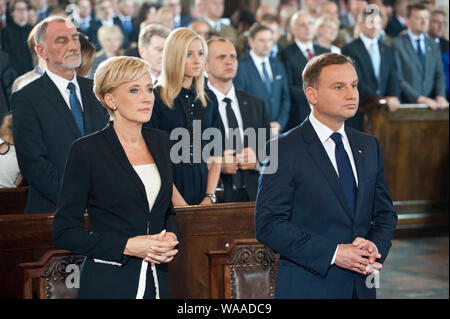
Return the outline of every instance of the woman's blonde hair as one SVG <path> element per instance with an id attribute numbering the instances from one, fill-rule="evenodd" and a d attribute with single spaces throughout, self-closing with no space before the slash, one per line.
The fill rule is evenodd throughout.
<path id="1" fill-rule="evenodd" d="M 193 78 L 193 85 L 197 91 L 197 97 L 201 102 L 203 107 L 206 107 L 207 103 L 207 96 L 205 93 L 204 70 L 207 53 L 207 45 L 203 38 L 195 32 L 187 28 L 179 28 L 171 32 L 165 43 L 163 51 L 161 85 L 161 99 L 169 108 L 173 108 L 173 101 L 178 96 L 181 91 L 184 78 L 185 65 L 189 46 L 193 40 L 199 40 L 201 43 L 205 60 L 201 68 L 200 76 Z"/>
<path id="2" fill-rule="evenodd" d="M 114 116 L 113 110 L 107 105 L 104 99 L 105 94 L 109 93 L 121 85 L 125 83 L 131 82 L 139 79 L 146 74 L 150 74 L 150 65 L 145 61 L 136 57 L 118 56 L 120 57 L 112 57 L 102 62 L 97 69 L 94 76 L 94 93 L 97 98 L 107 110 L 110 115 Z"/>
<path id="3" fill-rule="evenodd" d="M 99 41 L 100 42 L 104 40 L 105 38 L 110 37 L 120 37 L 120 38 L 123 42 L 124 36 L 120 28 L 116 25 L 112 25 L 110 26 L 101 26 L 98 30 L 97 36 Z"/>
<path id="4" fill-rule="evenodd" d="M 329 15 L 324 15 L 320 17 L 319 17 L 314 24 L 314 33 L 316 36 L 317 38 L 319 28 L 331 23 L 336 25 L 337 26 L 337 30 L 339 30 L 340 24 L 340 23 L 339 19 L 333 16 Z"/>

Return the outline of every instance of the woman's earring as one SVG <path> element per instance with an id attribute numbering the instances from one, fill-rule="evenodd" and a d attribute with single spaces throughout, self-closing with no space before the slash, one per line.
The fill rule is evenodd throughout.
<path id="1" fill-rule="evenodd" d="M 118 108 L 115 106 L 112 108 L 113 111 L 117 111 Z"/>

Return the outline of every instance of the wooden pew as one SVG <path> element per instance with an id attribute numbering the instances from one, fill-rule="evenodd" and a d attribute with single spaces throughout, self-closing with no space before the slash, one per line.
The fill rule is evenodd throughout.
<path id="1" fill-rule="evenodd" d="M 449 167 L 449 109 L 433 111 L 425 105 L 417 104 L 402 104 L 399 109 L 393 112 L 388 111 L 384 100 L 377 97 L 365 101 L 362 107 L 364 111 L 364 130 L 378 138 L 383 152 L 387 182 L 389 191 L 402 223 L 397 235 L 417 235 L 423 230 L 428 234 L 448 234 Z"/>
<path id="2" fill-rule="evenodd" d="M 19 187 L 17 188 L 4 188 L 0 189 L 0 215 L 19 214 L 23 214 L 27 198 L 28 191 L 28 187 Z"/>
<path id="3" fill-rule="evenodd" d="M 249 239 L 254 238 L 254 202 L 247 203 L 236 203 L 199 206 L 177 207 L 177 219 L 181 233 L 180 240 L 179 254 L 169 265 L 171 298 L 209 298 L 210 289 L 209 284 L 209 270 L 207 253 L 216 250 L 223 250 L 236 239 Z M 20 263 L 37 261 L 49 250 L 56 249 L 52 242 L 52 230 L 53 214 L 39 214 L 35 215 L 12 215 L 0 216 L 0 281 L 1 285 L 0 298 L 23 298 L 23 275 L 18 266 Z M 441 226 L 448 223 L 448 214 L 442 213 L 448 210 L 448 202 L 441 205 L 418 203 L 411 202 L 393 206 L 399 213 L 399 222 L 397 228 L 396 235 L 405 236 L 412 231 L 417 233 L 417 229 Z M 86 228 L 89 229 L 88 216 L 85 215 Z M 424 214 L 424 211 L 434 211 L 435 215 Z"/>

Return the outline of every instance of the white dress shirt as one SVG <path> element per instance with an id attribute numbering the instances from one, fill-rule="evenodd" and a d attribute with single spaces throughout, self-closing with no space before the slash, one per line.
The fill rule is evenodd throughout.
<path id="1" fill-rule="evenodd" d="M 81 97 L 81 92 L 78 84 L 77 79 L 75 72 L 74 73 L 74 77 L 71 81 L 69 81 L 53 73 L 47 68 L 45 71 L 49 77 L 57 87 L 65 101 L 70 110 L 70 90 L 66 87 L 68 87 L 69 82 L 72 82 L 75 86 L 76 90 L 76 94 L 81 106 L 82 110 L 84 110 L 83 105 L 83 103 Z"/>
<path id="2" fill-rule="evenodd" d="M 423 33 L 418 36 L 414 34 L 408 30 L 408 34 L 412 45 L 415 51 L 417 52 L 418 48 L 417 47 L 417 40 L 421 39 L 420 40 L 420 47 L 423 54 L 424 55 L 426 54 L 425 41 L 425 34 Z"/>
<path id="3" fill-rule="evenodd" d="M 339 177 L 339 173 L 336 160 L 335 153 L 335 144 L 331 137 L 331 135 L 335 132 L 320 122 L 314 117 L 313 112 L 311 112 L 309 118 L 310 123 L 317 134 L 337 174 Z M 344 123 L 340 129 L 336 131 L 342 135 L 342 141 L 350 161 L 356 184 L 358 187 L 358 178 L 355 165 L 353 156 L 349 142 L 345 130 L 345 124 Z M 337 246 L 330 265 L 334 264 L 338 250 L 338 246 Z"/>
<path id="4" fill-rule="evenodd" d="M 221 92 L 216 88 L 208 80 L 208 86 L 213 92 L 217 98 L 219 107 L 219 111 L 225 130 L 226 138 L 229 134 L 228 120 L 226 110 L 226 103 L 222 100 L 225 98 L 229 98 L 231 101 L 231 107 L 234 113 L 238 123 L 242 143 L 244 143 L 243 123 L 237 98 L 235 92 L 234 85 L 226 95 Z"/>
<path id="5" fill-rule="evenodd" d="M 300 41 L 297 39 L 295 39 L 295 42 L 296 44 L 299 48 L 306 59 L 308 60 L 308 55 L 307 50 L 308 48 L 311 52 L 311 53 L 315 55 L 314 46 L 312 41 L 307 42 L 309 43 L 304 43 Z"/>
<path id="6" fill-rule="evenodd" d="M 271 81 L 273 82 L 273 73 L 271 69 L 270 61 L 269 56 L 262 58 L 257 55 L 251 49 L 250 52 L 250 56 L 255 64 L 258 71 L 263 82 L 265 81 L 262 64 L 263 62 L 265 63 L 265 67 Z"/>

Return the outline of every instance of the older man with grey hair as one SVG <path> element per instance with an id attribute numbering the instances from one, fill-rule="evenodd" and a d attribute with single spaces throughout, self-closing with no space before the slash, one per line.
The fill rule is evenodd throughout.
<path id="1" fill-rule="evenodd" d="M 35 40 L 37 54 L 46 61 L 47 69 L 41 77 L 33 81 L 11 96 L 11 106 L 13 117 L 13 134 L 19 166 L 23 175 L 29 183 L 28 198 L 24 213 L 45 213 L 54 212 L 61 185 L 61 181 L 66 159 L 71 145 L 76 139 L 104 128 L 108 121 L 105 110 L 95 97 L 92 90 L 93 84 L 91 80 L 77 76 L 75 70 L 81 63 L 81 57 L 79 36 L 74 24 L 66 19 L 58 16 L 54 16 L 45 19 L 36 26 Z"/>
<path id="2" fill-rule="evenodd" d="M 161 73 L 162 69 L 162 64 L 163 50 L 166 38 L 168 37 L 171 31 L 170 29 L 164 26 L 160 25 L 153 24 L 148 26 L 141 30 L 139 37 L 138 44 L 138 49 L 140 57 L 147 61 L 151 66 L 151 74 L 153 85 L 156 85 Z"/>

